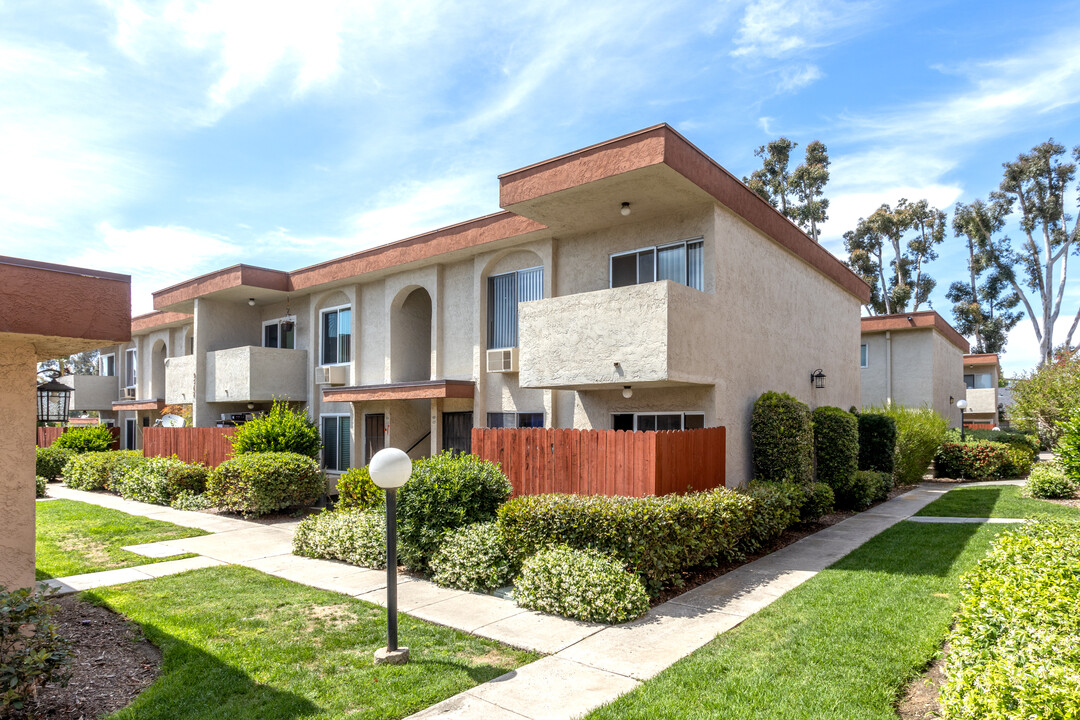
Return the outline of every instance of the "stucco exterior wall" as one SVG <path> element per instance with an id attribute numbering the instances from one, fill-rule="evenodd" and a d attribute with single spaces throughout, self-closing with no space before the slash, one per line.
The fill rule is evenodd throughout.
<path id="1" fill-rule="evenodd" d="M 191 404 L 195 398 L 195 373 L 196 363 L 194 354 L 178 357 L 166 359 L 166 388 L 165 401 L 169 404 Z"/>
<path id="2" fill-rule="evenodd" d="M 36 412 L 35 351 L 28 339 L 19 339 L 13 335 L 3 335 L 0 344 L 0 418 L 4 421 L 0 433 L 0 503 L 0 575 L 0 584 L 9 589 L 31 586 L 34 581 L 35 513 L 35 442 Z"/>
<path id="3" fill-rule="evenodd" d="M 112 403 L 118 399 L 118 384 L 116 376 L 80 375 L 70 375 L 59 378 L 59 382 L 72 387 L 73 392 L 70 398 L 69 409 L 74 412 L 91 411 L 111 411 Z"/>
<path id="4" fill-rule="evenodd" d="M 965 395 L 962 373 L 962 350 L 931 327 L 919 327 L 890 332 L 891 340 L 887 341 L 885 332 L 864 333 L 861 340 L 868 345 L 868 367 L 861 370 L 863 381 L 861 406 L 884 405 L 888 400 L 888 372 L 892 377 L 892 403 L 907 407 L 929 407 L 947 419 L 951 427 L 958 427 L 960 415 L 954 403 Z M 890 342 L 892 349 L 891 367 L 886 358 Z M 948 402 L 951 396 L 955 402 Z"/>
<path id="5" fill-rule="evenodd" d="M 307 364 L 307 350 L 269 348 L 245 346 L 209 353 L 207 357 L 205 385 L 207 402 L 219 403 L 228 402 L 246 403 L 251 402 L 269 402 L 276 398 L 299 402 L 307 401 L 310 381 L 306 374 Z"/>
<path id="6" fill-rule="evenodd" d="M 933 409 L 947 419 L 950 427 L 960 427 L 960 413 L 954 402 L 964 397 L 965 389 L 962 370 L 963 364 L 963 351 L 943 336 L 935 332 L 933 336 L 933 360 L 932 405 Z"/>

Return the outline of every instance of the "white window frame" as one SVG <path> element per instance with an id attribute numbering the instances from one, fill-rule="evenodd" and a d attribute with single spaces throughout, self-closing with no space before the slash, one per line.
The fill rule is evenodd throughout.
<path id="1" fill-rule="evenodd" d="M 266 344 L 266 337 L 265 330 L 267 326 L 274 325 L 278 325 L 278 342 L 277 349 L 295 349 L 296 316 L 285 316 L 262 322 L 262 335 L 261 337 L 262 347 L 271 347 Z M 294 324 L 294 348 L 281 348 L 282 332 L 280 325 L 288 320 Z M 320 335 L 321 333 L 321 324 L 320 326 Z"/>
<path id="2" fill-rule="evenodd" d="M 685 430 L 685 421 L 687 415 L 702 416 L 703 428 L 705 420 L 704 419 L 705 413 L 702 411 L 674 411 L 625 412 L 611 412 L 611 426 L 614 427 L 614 415 L 633 415 L 634 419 L 634 432 L 638 431 L 638 421 L 639 417 L 645 416 L 680 415 L 682 426 L 679 430 Z"/>
<path id="3" fill-rule="evenodd" d="M 325 314 L 332 312 L 339 312 L 342 310 L 349 310 L 351 314 L 351 303 L 342 305 L 324 308 L 320 310 L 319 321 L 319 327 L 317 331 L 317 336 L 319 340 L 319 346 L 318 350 L 320 363 L 319 366 L 327 366 L 350 365 L 353 357 L 352 333 L 352 329 L 350 326 L 349 345 L 349 361 L 330 363 L 323 362 L 325 349 L 325 339 L 322 334 L 325 327 L 325 323 L 324 318 Z M 350 325 L 352 320 L 350 313 Z"/>
<path id="4" fill-rule="evenodd" d="M 868 343 L 861 343 L 860 348 L 860 368 L 864 369 L 869 367 L 869 354 Z"/>
<path id="5" fill-rule="evenodd" d="M 116 377 L 116 353 L 107 353 L 99 356 L 99 375 L 109 377 Z M 106 375 L 105 371 L 106 360 L 111 357 L 113 361 L 113 373 L 110 375 Z"/>
<path id="6" fill-rule="evenodd" d="M 353 456 L 352 437 L 355 426 L 351 413 L 324 413 L 319 416 L 318 426 L 321 440 L 324 432 L 324 418 L 340 418 L 344 417 L 350 419 L 350 428 L 349 437 L 345 439 L 349 447 L 349 452 L 350 464 L 348 468 L 337 468 L 331 469 L 326 466 L 325 447 L 325 439 L 322 451 L 322 465 L 324 470 L 328 473 L 343 473 L 355 467 Z M 340 449 L 342 440 L 340 430 L 340 424 L 337 425 L 338 441 L 338 458 L 335 459 L 335 464 L 340 464 Z"/>
<path id="7" fill-rule="evenodd" d="M 645 251 L 653 251 L 654 255 L 653 264 L 653 279 L 644 282 L 639 279 L 633 284 L 638 285 L 649 282 L 656 282 L 656 273 L 658 261 L 658 254 L 660 250 L 669 249 L 673 247 L 681 246 L 685 249 L 690 244 L 701 243 L 704 250 L 704 235 L 670 243 L 641 247 L 633 250 L 609 254 L 609 289 L 613 289 L 613 266 L 615 258 L 638 254 Z M 694 288 L 687 283 L 678 283 L 688 287 L 704 291 L 704 277 L 703 280 L 703 288 Z M 686 267 L 689 274 L 689 263 L 687 257 Z"/>
<path id="8" fill-rule="evenodd" d="M 125 388 L 133 388 L 137 387 L 138 375 L 138 355 L 137 348 L 129 348 L 124 351 L 124 381 L 126 383 L 128 371 L 131 376 L 131 384 L 124 385 Z"/>

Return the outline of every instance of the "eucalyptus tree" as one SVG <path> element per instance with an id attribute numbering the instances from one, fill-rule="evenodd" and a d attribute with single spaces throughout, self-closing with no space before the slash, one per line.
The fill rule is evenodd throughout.
<path id="1" fill-rule="evenodd" d="M 760 196 L 797 224 L 814 240 L 818 241 L 820 230 L 819 226 L 827 219 L 828 200 L 824 196 L 824 189 L 829 179 L 829 160 L 827 148 L 820 140 L 807 144 L 804 162 L 793 170 L 789 169 L 792 151 L 799 145 L 784 136 L 766 145 L 760 146 L 755 152 L 756 157 L 762 158 L 762 168 L 754 171 L 744 182 Z"/>

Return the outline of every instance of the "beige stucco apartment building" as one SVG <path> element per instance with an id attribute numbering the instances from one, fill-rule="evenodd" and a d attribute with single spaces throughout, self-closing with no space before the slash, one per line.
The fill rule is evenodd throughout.
<path id="1" fill-rule="evenodd" d="M 167 404 L 191 404 L 194 423 L 201 426 L 267 409 L 273 396 L 305 403 L 325 435 L 324 463 L 332 472 L 361 464 L 386 445 L 419 455 L 468 448 L 471 428 L 532 426 L 640 430 L 727 426 L 727 482 L 738 485 L 750 479 L 749 417 L 753 401 L 765 390 L 787 391 L 812 406 L 858 404 L 861 373 L 854 361 L 860 337 L 859 313 L 870 292 L 864 282 L 748 188 L 667 125 L 660 125 L 500 176 L 500 212 L 288 273 L 240 264 L 153 293 L 156 313 L 133 321 L 133 344 L 113 350 L 117 388 L 133 388 L 111 405 L 127 439 Z M 809 376 L 818 368 L 826 375 L 825 388 L 814 389 Z"/>
<path id="2" fill-rule="evenodd" d="M 950 426 L 960 427 L 960 410 L 955 406 L 956 401 L 964 398 L 963 358 L 970 345 L 946 320 L 933 310 L 901 314 L 863 317 L 860 352 L 862 407 L 890 403 L 912 407 L 928 406 L 949 420 Z"/>
<path id="3" fill-rule="evenodd" d="M 986 354 L 966 354 L 963 359 L 963 370 L 968 406 L 964 414 L 964 424 L 991 428 L 999 425 L 999 408 L 998 389 L 1000 373 L 999 358 L 995 352 Z"/>

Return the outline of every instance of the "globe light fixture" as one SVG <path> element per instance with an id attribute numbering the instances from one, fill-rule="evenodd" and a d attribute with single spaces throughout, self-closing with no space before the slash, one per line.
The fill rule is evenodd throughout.
<path id="1" fill-rule="evenodd" d="M 622 216 L 629 216 L 631 213 L 630 202 L 622 202 L 620 212 Z"/>
<path id="2" fill-rule="evenodd" d="M 374 664 L 406 664 L 410 655 L 408 647 L 398 648 L 397 595 L 397 544 L 396 521 L 396 491 L 410 479 L 412 468 L 411 460 L 405 452 L 396 448 L 386 448 L 374 454 L 368 466 L 371 479 L 374 484 L 386 491 L 387 595 L 387 647 L 376 650 L 374 654 Z"/>
<path id="3" fill-rule="evenodd" d="M 963 399 L 956 401 L 956 406 L 960 409 L 961 415 L 961 440 L 963 443 L 966 439 L 965 427 L 963 418 L 965 409 L 968 405 L 967 401 Z"/>
<path id="4" fill-rule="evenodd" d="M 628 399 L 632 397 L 633 393 L 632 387 L 628 385 L 623 387 L 622 394 L 624 398 Z"/>

